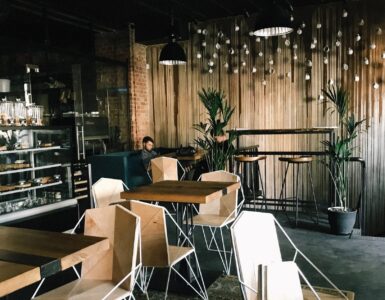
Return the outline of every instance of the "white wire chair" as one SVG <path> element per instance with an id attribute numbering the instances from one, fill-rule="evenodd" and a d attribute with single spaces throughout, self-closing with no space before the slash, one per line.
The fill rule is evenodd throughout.
<path id="1" fill-rule="evenodd" d="M 103 252 L 90 258 L 83 263 L 82 268 L 82 277 L 78 279 L 37 297 L 34 299 L 128 299 L 135 299 L 133 292 L 134 286 L 141 267 L 141 231 L 140 218 L 125 208 L 119 205 L 112 206 L 87 210 L 85 218 L 85 235 L 108 237 L 110 242 L 110 248 Z"/>
<path id="2" fill-rule="evenodd" d="M 272 214 L 259 212 L 243 211 L 231 227 L 231 232 L 238 277 L 244 299 L 248 300 L 283 299 L 276 295 L 285 295 L 285 300 L 298 299 L 298 292 L 302 294 L 302 290 L 295 290 L 301 277 L 309 288 L 316 299 L 320 299 L 319 295 L 296 264 L 296 259 L 300 256 L 329 284 L 333 287 L 338 295 L 343 299 L 348 299 L 346 295 L 305 255 L 299 250 Z M 282 262 L 276 227 L 281 231 L 295 251 L 294 256 L 291 262 Z M 286 283 L 291 280 L 291 284 Z"/>
<path id="3" fill-rule="evenodd" d="M 128 208 L 135 214 L 140 216 L 142 224 L 142 249 L 143 253 L 142 260 L 142 269 L 139 280 L 140 289 L 146 294 L 155 268 L 169 268 L 165 292 L 165 300 L 167 297 L 172 270 L 179 277 L 202 299 L 208 299 L 206 288 L 203 279 L 198 259 L 195 251 L 195 247 L 168 211 L 163 207 L 138 201 L 132 200 L 121 204 Z M 183 247 L 179 246 L 170 245 L 168 240 L 166 222 L 166 215 L 176 228 L 179 235 L 183 236 L 183 241 L 187 246 Z M 177 270 L 176 265 L 184 260 L 194 280 L 195 286 Z M 195 262 L 196 271 L 193 267 L 193 261 L 189 261 L 193 258 Z"/>
<path id="4" fill-rule="evenodd" d="M 196 216 L 193 217 L 193 221 L 194 227 L 201 227 L 207 251 L 213 251 L 217 252 L 221 260 L 225 272 L 228 276 L 231 270 L 231 266 L 233 251 L 232 247 L 226 247 L 223 230 L 229 228 L 228 226 L 235 220 L 244 202 L 244 195 L 241 187 L 242 199 L 238 204 L 238 190 L 232 192 L 206 204 L 200 204 Z M 205 181 L 236 182 L 240 182 L 239 176 L 225 171 L 216 171 L 202 174 L 198 180 Z"/>

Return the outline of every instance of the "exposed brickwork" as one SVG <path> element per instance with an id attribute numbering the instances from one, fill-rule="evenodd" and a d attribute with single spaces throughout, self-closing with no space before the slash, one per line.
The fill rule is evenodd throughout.
<path id="1" fill-rule="evenodd" d="M 97 89 L 127 86 L 128 90 L 127 98 L 121 95 L 109 95 L 110 127 L 120 127 L 120 141 L 126 148 L 137 149 L 141 147 L 141 140 L 144 136 L 149 134 L 149 100 L 147 96 L 146 46 L 135 43 L 134 29 L 130 28 L 127 31 L 115 33 L 100 34 L 95 37 L 96 56 L 120 61 L 126 64 L 126 68 L 123 66 L 113 66 L 100 64 L 97 69 Z"/>

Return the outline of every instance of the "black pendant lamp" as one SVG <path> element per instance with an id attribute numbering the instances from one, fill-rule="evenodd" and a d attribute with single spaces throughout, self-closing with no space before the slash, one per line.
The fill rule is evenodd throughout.
<path id="1" fill-rule="evenodd" d="M 162 48 L 159 59 L 159 63 L 165 65 L 181 65 L 186 64 L 187 60 L 187 58 L 184 50 L 176 41 L 176 29 L 175 31 L 173 16 L 171 19 L 171 32 L 169 42 Z"/>
<path id="2" fill-rule="evenodd" d="M 273 0 L 274 1 L 269 0 L 257 18 L 257 20 L 254 32 L 255 36 L 266 37 L 279 36 L 288 34 L 293 31 L 293 25 L 291 20 L 291 16 L 293 9 L 290 3 L 285 1 Z"/>

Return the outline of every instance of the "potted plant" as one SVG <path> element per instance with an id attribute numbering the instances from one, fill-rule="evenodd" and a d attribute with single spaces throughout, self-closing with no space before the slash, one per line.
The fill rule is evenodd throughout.
<path id="1" fill-rule="evenodd" d="M 336 111 L 338 118 L 338 133 L 335 141 L 324 141 L 322 142 L 329 157 L 328 161 L 323 161 L 327 168 L 335 190 L 333 205 L 328 208 L 328 217 L 331 228 L 331 232 L 335 234 L 351 234 L 356 220 L 357 209 L 351 207 L 352 202 L 349 195 L 349 162 L 353 155 L 354 146 L 353 143 L 358 136 L 360 127 L 364 120 L 356 120 L 353 113 L 349 114 L 349 94 L 341 87 L 337 87 L 331 84 L 328 89 L 323 91 L 326 96 L 326 101 L 332 105 L 331 109 L 332 113 Z"/>
<path id="2" fill-rule="evenodd" d="M 208 117 L 205 123 L 201 122 L 198 124 L 194 124 L 193 127 L 203 135 L 195 139 L 198 146 L 205 150 L 208 167 L 210 171 L 221 170 L 226 169 L 227 163 L 234 153 L 235 149 L 233 143 L 236 137 L 234 133 L 230 133 L 228 137 L 225 133 L 225 128 L 228 124 L 235 108 L 233 108 L 228 104 L 222 91 L 218 91 L 214 89 L 207 89 L 209 90 L 202 89 L 202 91 L 198 92 L 199 97 L 207 112 Z"/>

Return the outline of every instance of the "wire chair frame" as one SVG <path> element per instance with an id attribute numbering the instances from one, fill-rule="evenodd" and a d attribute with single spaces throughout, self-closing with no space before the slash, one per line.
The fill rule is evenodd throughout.
<path id="1" fill-rule="evenodd" d="M 296 262 L 298 256 L 300 256 L 327 282 L 333 287 L 340 296 L 344 299 L 348 300 L 348 298 L 328 277 L 299 249 L 291 239 L 284 229 L 276 219 L 273 215 L 274 224 L 279 228 L 279 229 L 295 251 L 292 261 Z M 257 295 L 259 295 L 258 291 L 246 283 L 242 277 L 242 274 L 239 262 L 237 251 L 234 251 L 235 261 L 238 278 L 239 283 L 240 282 L 243 299 L 247 299 L 246 290 L 250 291 Z M 304 280 L 306 284 L 317 299 L 321 299 L 316 291 L 309 281 L 300 269 L 298 267 L 299 276 Z M 234 227 L 237 223 L 235 221 L 231 227 L 231 232 L 233 247 L 236 248 L 236 243 L 234 233 Z M 237 217 L 240 218 L 241 214 Z"/>

